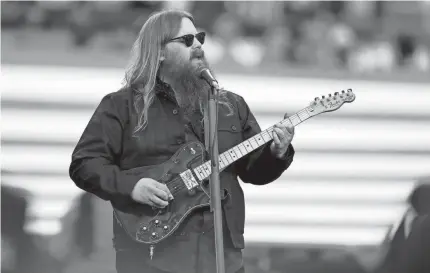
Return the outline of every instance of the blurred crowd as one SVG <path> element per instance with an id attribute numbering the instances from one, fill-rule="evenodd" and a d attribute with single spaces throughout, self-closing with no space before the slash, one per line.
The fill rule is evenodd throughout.
<path id="1" fill-rule="evenodd" d="M 119 51 L 128 51 L 137 31 L 151 13 L 162 8 L 179 8 L 189 10 L 194 16 L 198 25 L 208 33 L 206 49 L 210 50 L 212 61 L 218 62 L 229 58 L 244 67 L 255 67 L 267 64 L 283 65 L 295 67 L 326 70 L 331 69 L 346 70 L 359 73 L 380 72 L 389 72 L 396 70 L 419 72 L 426 72 L 430 70 L 430 2 L 426 1 L 421 2 L 407 1 L 403 2 L 373 1 L 289 1 L 285 2 L 223 1 L 100 1 L 18 1 L 16 2 L 2 2 L 2 30 L 29 29 L 36 31 L 49 31 L 62 30 L 70 33 L 71 41 L 76 47 L 84 48 L 89 46 L 102 36 L 107 37 L 113 47 Z"/>
<path id="2" fill-rule="evenodd" d="M 282 2 L 180 1 L 1 1 L 2 32 L 30 33 L 40 40 L 47 33 L 56 37 L 43 45 L 48 53 L 53 48 L 63 46 L 58 37 L 67 36 L 70 46 L 84 52 L 94 48 L 126 58 L 137 33 L 150 14 L 163 8 L 176 8 L 188 10 L 194 15 L 197 25 L 208 33 L 205 48 L 213 62 L 233 61 L 244 68 L 271 66 L 324 70 L 344 70 L 356 73 L 386 73 L 397 71 L 412 73 L 428 73 L 430 69 L 430 2 L 398 1 L 394 2 L 354 1 L 294 1 Z M 1 273 L 15 273 L 62 272 L 71 258 L 59 260 L 51 255 L 46 246 L 25 232 L 24 225 L 28 209 L 28 194 L 2 186 L 1 193 L 1 222 L 2 264 Z M 373 273 L 388 273 L 401 266 L 424 266 L 429 249 L 430 205 L 430 178 L 426 178 L 426 187 L 417 187 L 409 200 L 411 209 L 404 216 L 387 239 L 386 252 L 379 266 Z M 297 251 L 275 250 L 269 252 L 267 259 L 247 261 L 256 272 L 284 272 L 287 268 L 292 272 L 363 272 L 362 268 L 348 257 L 336 255 L 332 257 L 323 251 L 308 251 L 298 258 Z M 75 246 L 66 246 L 87 259 L 96 251 L 94 236 L 95 224 L 92 220 L 95 212 L 91 202 L 91 196 L 86 194 L 79 201 L 73 235 Z M 25 47 L 35 47 L 35 43 L 19 44 L 15 52 L 20 55 Z M 4 48 L 11 42 L 2 34 L 2 55 L 4 61 Z M 417 246 L 424 250 L 419 253 Z"/>

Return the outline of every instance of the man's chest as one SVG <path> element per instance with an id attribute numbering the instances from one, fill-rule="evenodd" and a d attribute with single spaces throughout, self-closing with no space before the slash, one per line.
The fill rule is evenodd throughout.
<path id="1" fill-rule="evenodd" d="M 177 107 L 170 105 L 159 105 L 148 112 L 148 122 L 146 128 L 142 131 L 133 135 L 132 132 L 133 128 L 131 123 L 129 128 L 125 128 L 123 138 L 123 148 L 121 164 L 124 168 L 131 168 L 139 166 L 152 165 L 159 164 L 167 160 L 173 155 L 185 144 L 191 141 L 198 141 L 205 145 L 204 122 L 203 115 L 197 112 L 191 116 L 185 116 L 183 112 Z M 218 140 L 219 152 L 221 153 L 239 143 L 243 140 L 242 135 L 241 123 L 237 115 L 227 115 L 220 111 L 218 119 Z"/>

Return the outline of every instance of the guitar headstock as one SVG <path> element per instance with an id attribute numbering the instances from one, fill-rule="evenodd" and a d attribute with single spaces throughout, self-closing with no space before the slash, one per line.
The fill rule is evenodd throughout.
<path id="1" fill-rule="evenodd" d="M 317 97 L 310 104 L 307 108 L 311 115 L 316 115 L 321 113 L 334 111 L 338 109 L 345 103 L 350 103 L 354 101 L 356 96 L 352 91 L 352 89 L 348 89 L 346 93 L 343 89 L 340 93 L 335 91 L 334 95 L 330 94 L 329 93 L 328 97 L 322 96 L 321 98 Z"/>

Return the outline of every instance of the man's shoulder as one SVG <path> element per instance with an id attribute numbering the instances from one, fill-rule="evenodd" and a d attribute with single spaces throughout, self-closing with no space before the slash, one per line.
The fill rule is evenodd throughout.
<path id="1" fill-rule="evenodd" d="M 225 94 L 226 97 L 228 101 L 236 107 L 240 107 L 238 108 L 244 107 L 246 103 L 245 102 L 244 98 L 240 95 L 232 91 L 228 90 L 224 90 Z"/>
<path id="2" fill-rule="evenodd" d="M 123 119 L 127 119 L 129 114 L 129 109 L 131 105 L 130 100 L 132 93 L 131 89 L 126 87 L 122 87 L 115 91 L 105 94 L 101 101 L 99 106 L 99 110 L 103 110 L 114 111 Z"/>
<path id="3" fill-rule="evenodd" d="M 124 86 L 117 90 L 106 94 L 104 97 L 104 99 L 108 99 L 112 100 L 116 102 L 123 102 L 128 100 L 131 94 L 131 89 L 127 87 Z"/>
<path id="4" fill-rule="evenodd" d="M 234 99 L 239 100 L 237 99 L 243 100 L 243 97 L 240 95 L 230 90 L 228 90 L 224 89 L 224 91 L 227 96 L 228 97 L 232 99 Z"/>

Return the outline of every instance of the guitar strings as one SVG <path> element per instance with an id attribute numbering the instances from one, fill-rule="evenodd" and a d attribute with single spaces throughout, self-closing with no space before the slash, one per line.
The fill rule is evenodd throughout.
<path id="1" fill-rule="evenodd" d="M 171 192 L 172 195 L 175 195 L 187 187 L 180 177 L 181 176 L 178 176 L 176 177 L 170 181 L 166 182 L 166 185 L 172 185 L 174 186 L 172 191 Z M 273 134 L 274 126 L 275 125 L 271 126 L 265 130 L 259 133 L 262 136 L 269 136 L 270 140 L 269 141 L 273 139 Z M 308 115 L 309 114 L 305 113 L 306 109 L 302 109 L 302 110 L 298 112 L 294 115 L 279 122 L 282 124 L 286 123 L 288 120 L 292 125 L 294 120 L 290 119 L 295 117 L 293 116 L 299 116 L 299 114 L 304 114 Z M 300 118 L 299 118 L 299 122 L 297 124 L 301 122 Z M 256 148 L 256 149 L 262 146 L 261 144 L 260 146 Z M 202 165 L 205 164 L 204 162 Z M 310 116 L 306 117 L 307 118 Z"/>
<path id="2" fill-rule="evenodd" d="M 179 175 L 170 181 L 166 182 L 166 185 L 171 186 L 173 186 L 173 190 L 171 190 L 171 194 L 174 195 L 178 193 L 183 190 L 186 186 L 183 182 Z M 273 136 L 269 133 L 273 132 L 273 126 L 272 126 L 265 130 L 266 131 L 261 132 L 261 135 L 268 135 L 272 140 L 273 138 Z"/>

